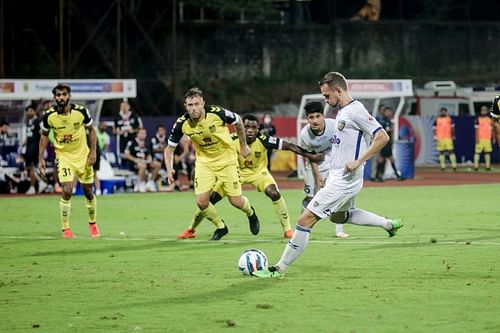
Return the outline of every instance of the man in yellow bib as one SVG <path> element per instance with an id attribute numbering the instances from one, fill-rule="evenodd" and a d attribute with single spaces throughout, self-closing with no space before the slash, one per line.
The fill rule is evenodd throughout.
<path id="1" fill-rule="evenodd" d="M 92 166 L 96 160 L 96 136 L 89 110 L 82 105 L 70 103 L 71 89 L 69 85 L 59 84 L 51 90 L 56 104 L 45 111 L 41 126 L 41 135 L 39 147 L 39 167 L 41 174 L 45 173 L 46 164 L 43 156 L 49 141 L 48 137 L 49 131 L 53 130 L 57 172 L 58 178 L 62 186 L 62 196 L 60 200 L 60 216 L 64 238 L 74 238 L 75 234 L 71 231 L 69 220 L 73 187 L 73 181 L 75 177 L 80 181 L 86 200 L 86 205 L 88 212 L 90 237 L 97 238 L 100 234 L 96 222 L 96 198 L 93 192 L 94 175 Z M 89 143 L 87 145 L 87 135 Z"/>

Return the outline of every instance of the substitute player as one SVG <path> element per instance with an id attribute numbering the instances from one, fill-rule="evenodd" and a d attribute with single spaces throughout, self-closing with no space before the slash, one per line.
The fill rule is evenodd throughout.
<path id="1" fill-rule="evenodd" d="M 45 174 L 46 163 L 43 157 L 49 141 L 48 136 L 49 130 L 53 129 L 54 137 L 54 145 L 56 156 L 56 163 L 58 178 L 62 186 L 62 196 L 60 200 L 60 216 L 64 238 L 74 238 L 75 235 L 70 228 L 70 221 L 71 199 L 73 187 L 73 181 L 75 177 L 80 181 L 86 200 L 86 205 L 88 212 L 90 237 L 97 238 L 100 234 L 96 222 L 96 200 L 92 188 L 94 182 L 92 165 L 96 162 L 96 136 L 89 110 L 82 105 L 69 103 L 71 96 L 71 87 L 65 84 L 59 84 L 51 90 L 56 104 L 45 111 L 42 122 L 39 149 L 39 168 L 41 173 Z M 89 144 L 87 144 L 87 135 Z"/>
<path id="2" fill-rule="evenodd" d="M 257 118 L 253 115 L 248 114 L 243 117 L 243 121 L 245 129 L 246 141 L 250 149 L 250 154 L 246 157 L 242 157 L 239 153 L 238 135 L 233 134 L 234 145 L 239 155 L 238 161 L 240 173 L 240 179 L 242 184 L 248 184 L 253 186 L 260 192 L 264 192 L 267 197 L 272 201 L 275 211 L 278 216 L 283 229 L 283 234 L 285 238 L 291 238 L 293 234 L 290 224 L 288 210 L 285 201 L 281 195 L 275 180 L 267 168 L 268 164 L 268 151 L 275 149 L 292 151 L 315 161 L 319 161 L 323 159 L 323 154 L 311 154 L 295 144 L 285 141 L 280 138 L 259 133 L 259 123 Z M 203 219 L 203 216 L 199 210 L 195 215 L 189 228 L 176 237 L 180 239 L 196 237 L 195 229 Z M 226 194 L 220 182 L 218 182 L 210 197 L 210 203 L 215 204 L 221 200 Z"/>
<path id="3" fill-rule="evenodd" d="M 436 141 L 436 147 L 439 154 L 439 161 L 442 172 L 446 167 L 446 158 L 445 154 L 447 154 L 450 160 L 453 169 L 455 172 L 457 167 L 456 160 L 456 156 L 454 152 L 454 146 L 453 141 L 455 137 L 454 124 L 453 119 L 449 116 L 447 108 L 441 107 L 439 116 L 436 119 L 433 127 L 434 131 L 434 137 Z"/>
<path id="4" fill-rule="evenodd" d="M 324 104 L 321 102 L 308 102 L 304 108 L 308 124 L 302 129 L 299 137 L 300 145 L 308 150 L 325 154 L 325 159 L 318 163 L 307 163 L 305 167 L 304 184 L 304 191 L 305 197 L 303 200 L 303 206 L 305 209 L 313 197 L 324 185 L 328 176 L 332 151 L 332 147 L 334 128 L 336 121 L 330 118 L 326 119 L 324 115 Z M 350 237 L 344 231 L 343 224 L 337 222 L 335 233 L 336 237 L 343 238 Z"/>
<path id="5" fill-rule="evenodd" d="M 168 179 L 170 184 L 174 182 L 174 175 L 173 158 L 175 148 L 179 143 L 183 135 L 189 136 L 194 144 L 196 153 L 194 186 L 197 206 L 202 212 L 203 216 L 208 218 L 217 228 L 211 238 L 216 241 L 228 233 L 227 227 L 219 216 L 215 207 L 210 201 L 210 195 L 218 181 L 222 182 L 222 187 L 232 205 L 241 210 L 247 215 L 251 233 L 257 235 L 260 230 L 260 224 L 253 208 L 246 197 L 242 196 L 241 185 L 238 174 L 237 161 L 237 153 L 233 146 L 228 124 L 234 125 L 238 134 L 241 152 L 242 156 L 248 156 L 250 152 L 246 139 L 243 125 L 239 115 L 220 106 L 214 105 L 205 105 L 202 91 L 198 88 L 191 88 L 184 95 L 184 105 L 187 112 L 178 118 L 171 131 L 164 153 Z"/>
<path id="6" fill-rule="evenodd" d="M 485 168 L 487 172 L 491 170 L 491 156 L 492 148 L 493 126 L 492 120 L 489 116 L 489 112 L 488 107 L 483 105 L 480 110 L 480 114 L 476 119 L 475 125 L 476 141 L 474 159 L 474 170 L 478 172 L 479 166 L 480 154 L 484 153 Z"/>
<path id="7" fill-rule="evenodd" d="M 333 107 L 339 106 L 340 108 L 336 119 L 337 123 L 333 130 L 332 155 L 329 174 L 325 186 L 318 191 L 299 218 L 292 238 L 287 244 L 281 257 L 277 264 L 265 270 L 255 271 L 253 275 L 264 278 L 273 277 L 281 277 L 285 271 L 306 249 L 312 229 L 320 219 L 328 217 L 335 223 L 349 223 L 360 225 L 381 227 L 387 231 L 390 237 L 394 236 L 401 225 L 400 220 L 390 220 L 367 211 L 355 207 L 354 200 L 363 187 L 364 163 L 380 151 L 389 140 L 388 135 L 377 120 L 371 116 L 361 102 L 352 99 L 348 91 L 347 81 L 343 75 L 337 72 L 329 72 L 319 82 L 321 92 L 326 102 Z"/>

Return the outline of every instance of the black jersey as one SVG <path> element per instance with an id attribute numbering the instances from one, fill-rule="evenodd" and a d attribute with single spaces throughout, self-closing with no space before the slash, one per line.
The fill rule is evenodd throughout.
<path id="1" fill-rule="evenodd" d="M 26 139 L 27 145 L 38 145 L 40 140 L 40 120 L 38 117 L 34 117 L 30 119 L 28 119 L 26 126 Z"/>

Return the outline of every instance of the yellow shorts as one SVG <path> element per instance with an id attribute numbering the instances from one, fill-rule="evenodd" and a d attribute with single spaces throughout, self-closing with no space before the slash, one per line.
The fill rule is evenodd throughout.
<path id="1" fill-rule="evenodd" d="M 277 184 L 275 180 L 269 172 L 266 170 L 254 175 L 247 176 L 241 176 L 241 182 L 243 185 L 248 184 L 253 186 L 260 192 L 264 192 L 266 188 L 270 185 L 274 185 L 278 188 Z M 225 197 L 226 193 L 222 187 L 222 184 L 218 181 L 213 191 L 221 195 L 221 197 Z"/>
<path id="2" fill-rule="evenodd" d="M 482 152 L 487 153 L 491 153 L 492 151 L 492 145 L 491 140 L 487 139 L 481 139 L 475 146 L 475 152 L 476 154 L 480 154 Z"/>
<path id="3" fill-rule="evenodd" d="M 453 151 L 454 149 L 454 147 L 452 139 L 438 139 L 437 142 L 437 151 L 441 152 L 442 151 Z"/>
<path id="4" fill-rule="evenodd" d="M 92 184 L 94 181 L 94 174 L 92 166 L 87 165 L 87 158 L 83 159 L 79 161 L 72 161 L 61 156 L 56 156 L 56 164 L 59 182 L 63 183 L 66 182 L 73 182 L 75 175 L 81 184 Z"/>
<path id="5" fill-rule="evenodd" d="M 195 164 L 195 175 L 194 179 L 195 193 L 196 195 L 212 191 L 217 183 L 220 182 L 220 186 L 223 192 L 229 196 L 239 196 L 242 194 L 241 187 L 237 165 L 235 162 L 218 168 L 212 168 L 206 165 L 200 164 Z"/>

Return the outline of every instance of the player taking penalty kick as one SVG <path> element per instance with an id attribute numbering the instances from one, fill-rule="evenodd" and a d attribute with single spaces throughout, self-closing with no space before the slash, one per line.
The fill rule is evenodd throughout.
<path id="1" fill-rule="evenodd" d="M 238 134 L 241 156 L 247 156 L 251 153 L 247 143 L 243 125 L 239 115 L 217 105 L 206 106 L 203 96 L 203 92 L 198 88 L 191 88 L 186 92 L 184 105 L 187 112 L 178 118 L 172 129 L 167 146 L 164 151 L 166 169 L 169 182 L 174 183 L 173 157 L 175 148 L 179 143 L 183 135 L 189 136 L 194 144 L 196 152 L 195 173 L 194 185 L 197 205 L 204 217 L 208 218 L 216 227 L 212 240 L 218 240 L 229 232 L 227 227 L 219 216 L 215 207 L 208 199 L 217 182 L 221 182 L 223 190 L 227 193 L 230 203 L 235 207 L 241 210 L 247 215 L 251 233 L 255 235 L 259 233 L 260 225 L 257 217 L 247 198 L 242 196 L 241 185 L 238 174 L 237 163 L 237 154 L 229 131 L 228 124 L 234 125 Z"/>
<path id="2" fill-rule="evenodd" d="M 75 177 L 80 181 L 86 200 L 86 205 L 88 212 L 90 237 L 97 238 L 100 234 L 96 222 L 96 198 L 93 192 L 94 175 L 92 166 L 96 160 L 96 136 L 89 111 L 82 105 L 70 103 L 71 91 L 70 85 L 59 84 L 51 90 L 56 104 L 45 111 L 42 122 L 39 149 L 39 168 L 41 173 L 45 174 L 46 163 L 43 157 L 49 141 L 48 136 L 50 128 L 54 130 L 54 145 L 56 157 L 56 163 L 58 178 L 62 185 L 62 196 L 60 200 L 60 216 L 64 238 L 74 238 L 75 236 L 70 227 L 70 220 L 71 200 L 73 188 L 73 181 Z"/>

